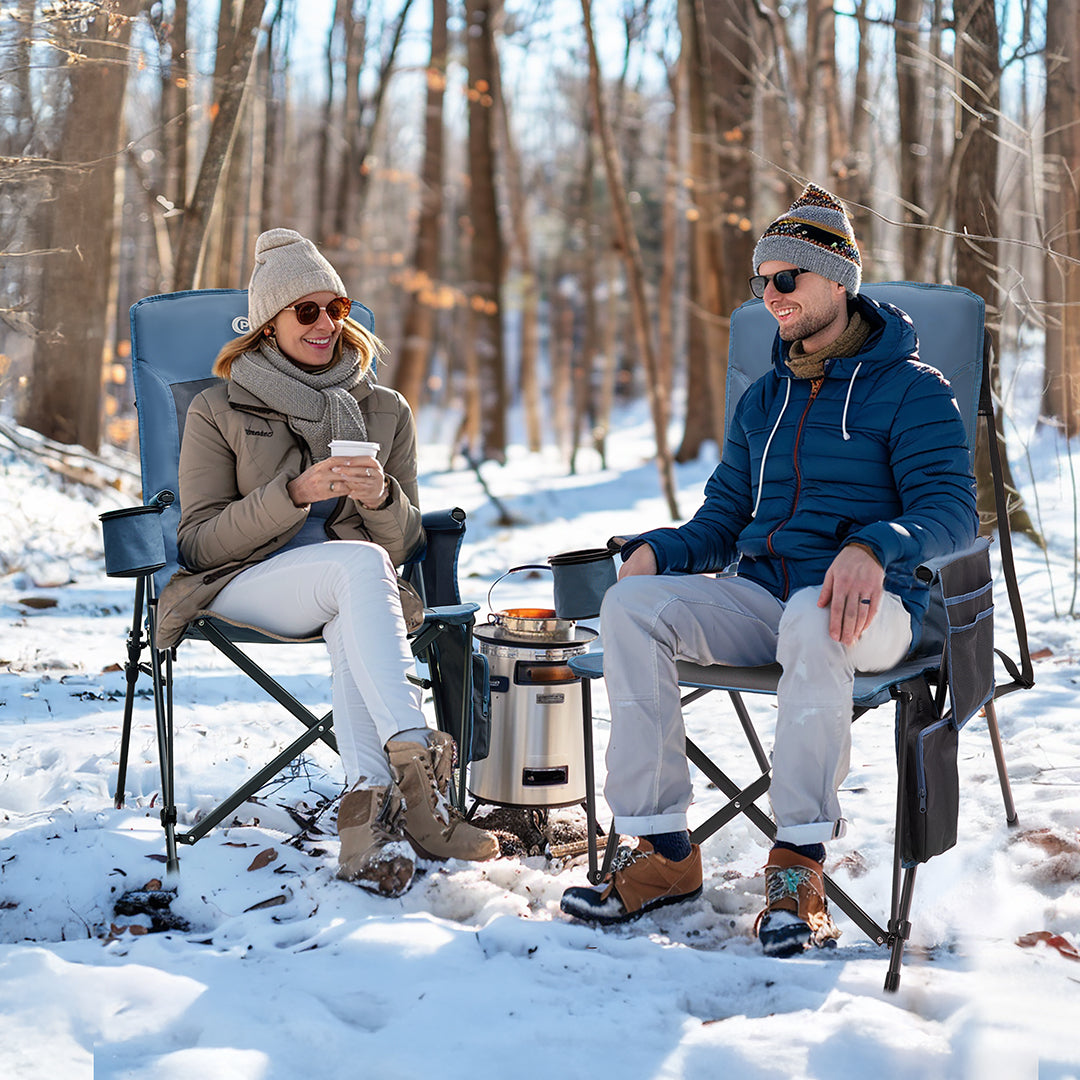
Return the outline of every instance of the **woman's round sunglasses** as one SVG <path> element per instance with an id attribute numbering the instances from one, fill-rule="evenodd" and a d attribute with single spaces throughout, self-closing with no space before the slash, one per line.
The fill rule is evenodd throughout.
<path id="1" fill-rule="evenodd" d="M 321 311 L 325 311 L 333 321 L 340 321 L 348 317 L 351 307 L 351 300 L 344 297 L 339 297 L 331 300 L 324 306 L 320 305 L 313 301 L 302 301 L 284 308 L 283 310 L 293 310 L 297 320 L 301 325 L 313 325 L 318 319 Z"/>
<path id="2" fill-rule="evenodd" d="M 783 294 L 789 294 L 795 290 L 797 276 L 808 271 L 804 269 L 781 270 L 773 275 L 756 275 L 748 279 L 752 294 L 757 298 L 763 298 L 770 279 L 777 291 Z"/>

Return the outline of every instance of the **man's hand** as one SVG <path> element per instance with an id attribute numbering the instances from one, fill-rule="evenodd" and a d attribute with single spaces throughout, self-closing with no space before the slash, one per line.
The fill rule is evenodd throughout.
<path id="1" fill-rule="evenodd" d="M 832 639 L 848 646 L 852 645 L 869 625 L 877 613 L 883 591 L 884 570 L 873 555 L 859 544 L 848 544 L 838 553 L 827 571 L 818 600 L 818 607 L 830 607 L 829 635 Z"/>
<path id="2" fill-rule="evenodd" d="M 634 575 L 657 575 L 657 564 L 655 554 L 649 544 L 643 543 L 632 552 L 623 562 L 618 574 L 618 579 Z"/>

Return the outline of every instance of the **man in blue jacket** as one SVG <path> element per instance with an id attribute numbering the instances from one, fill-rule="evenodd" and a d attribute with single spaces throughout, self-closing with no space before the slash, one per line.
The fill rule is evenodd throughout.
<path id="1" fill-rule="evenodd" d="M 845 832 L 837 791 L 848 771 L 854 672 L 886 670 L 901 661 L 918 638 L 929 592 L 912 574 L 918 563 L 971 544 L 978 525 L 964 424 L 945 378 L 919 360 L 915 330 L 905 313 L 859 295 L 862 262 L 848 218 L 838 198 L 811 183 L 756 243 L 751 288 L 778 322 L 772 370 L 749 388 L 736 407 L 720 463 L 707 484 L 702 508 L 683 526 L 646 532 L 623 547 L 619 583 L 607 592 L 600 618 L 612 721 L 605 792 L 618 832 L 638 837 L 636 848 L 619 850 L 611 873 L 599 887 L 567 889 L 560 906 L 568 914 L 600 925 L 627 921 L 650 909 L 698 896 L 702 886 L 701 850 L 688 839 L 686 812 L 692 796 L 675 661 L 739 665 L 781 664 L 770 794 L 777 833 L 766 867 L 766 906 L 754 926 L 766 954 L 789 955 L 839 935 L 828 913 L 823 880 L 824 844 Z"/>

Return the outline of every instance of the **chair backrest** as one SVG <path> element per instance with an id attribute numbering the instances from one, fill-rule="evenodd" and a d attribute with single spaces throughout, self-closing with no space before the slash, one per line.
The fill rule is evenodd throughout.
<path id="1" fill-rule="evenodd" d="M 180 518 L 178 474 L 180 444 L 188 406 L 196 395 L 218 380 L 211 373 L 213 362 L 224 343 L 248 331 L 246 290 L 212 289 L 184 291 L 147 297 L 135 303 L 130 310 L 133 382 L 138 416 L 140 459 L 144 503 L 163 491 L 172 493 L 174 500 L 163 512 L 161 520 L 167 563 L 154 577 L 158 592 L 179 566 L 176 536 Z M 374 329 L 374 315 L 366 306 L 354 302 L 350 316 L 368 329 Z"/>
<path id="2" fill-rule="evenodd" d="M 918 338 L 920 359 L 940 371 L 949 380 L 965 424 L 972 462 L 976 440 L 979 400 L 983 375 L 984 327 L 984 302 L 978 295 L 962 287 L 904 282 L 865 284 L 861 293 L 876 301 L 891 304 L 907 313 L 913 321 Z M 724 423 L 730 423 L 736 404 L 747 388 L 771 367 L 772 347 L 778 325 L 761 300 L 754 299 L 742 304 L 734 313 L 731 320 Z"/>

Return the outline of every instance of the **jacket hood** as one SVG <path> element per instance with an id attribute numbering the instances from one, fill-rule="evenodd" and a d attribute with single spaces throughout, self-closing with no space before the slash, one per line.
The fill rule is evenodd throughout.
<path id="1" fill-rule="evenodd" d="M 900 309 L 890 304 L 884 304 L 860 294 L 849 301 L 849 314 L 858 311 L 870 327 L 870 334 L 861 351 L 853 357 L 837 358 L 827 362 L 826 377 L 850 378 L 856 366 L 868 362 L 900 363 L 918 355 L 918 339 L 911 318 Z M 782 340 L 777 332 L 773 345 L 773 368 L 780 378 L 791 378 L 792 374 L 786 363 L 792 343 Z"/>

